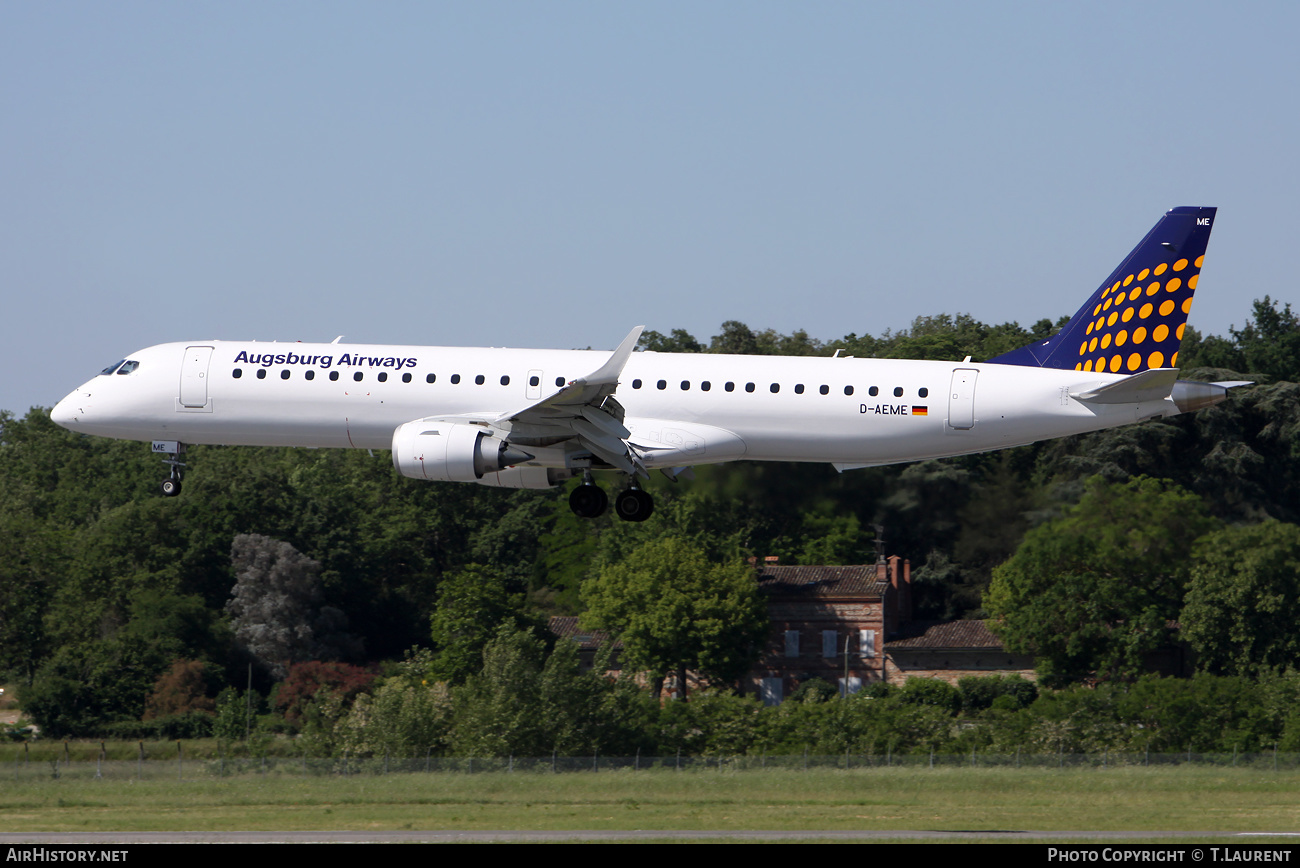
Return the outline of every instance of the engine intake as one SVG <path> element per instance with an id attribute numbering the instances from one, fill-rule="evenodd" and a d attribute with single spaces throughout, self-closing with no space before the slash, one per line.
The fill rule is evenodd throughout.
<path id="1" fill-rule="evenodd" d="M 430 419 L 404 423 L 395 430 L 392 443 L 393 463 L 398 472 L 408 477 L 433 481 L 479 482 L 484 476 L 532 459 L 532 455 L 517 449 L 481 426 Z"/>

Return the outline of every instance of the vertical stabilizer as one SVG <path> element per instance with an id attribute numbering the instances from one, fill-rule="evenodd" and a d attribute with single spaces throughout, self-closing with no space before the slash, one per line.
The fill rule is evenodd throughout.
<path id="1" fill-rule="evenodd" d="M 990 363 L 1131 374 L 1151 369 L 1176 367 L 1178 354 L 1217 208 L 1184 206 L 1171 209 L 1091 296 L 1086 303 L 1056 335 L 991 359 Z"/>

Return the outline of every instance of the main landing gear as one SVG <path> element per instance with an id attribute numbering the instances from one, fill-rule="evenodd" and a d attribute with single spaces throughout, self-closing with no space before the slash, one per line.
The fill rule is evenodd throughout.
<path id="1" fill-rule="evenodd" d="M 180 495 L 182 487 L 182 468 L 187 465 L 179 459 L 184 452 L 184 444 L 176 441 L 153 441 L 152 448 L 154 452 L 166 455 L 163 462 L 170 467 L 169 476 L 160 483 L 160 490 L 163 496 L 172 497 Z"/>
<path id="2" fill-rule="evenodd" d="M 604 513 L 608 506 L 609 499 L 605 492 L 593 482 L 590 473 L 584 475 L 583 484 L 574 489 L 569 498 L 571 510 L 579 517 L 588 519 L 597 517 Z M 615 512 L 622 520 L 639 522 L 647 519 L 653 512 L 653 497 L 634 484 L 620 493 L 614 499 Z"/>

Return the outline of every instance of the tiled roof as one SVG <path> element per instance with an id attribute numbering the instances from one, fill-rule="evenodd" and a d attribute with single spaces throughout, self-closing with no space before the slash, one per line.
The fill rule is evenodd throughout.
<path id="1" fill-rule="evenodd" d="M 899 630 L 897 636 L 886 641 L 887 650 L 1003 650 L 1002 642 L 988 629 L 986 621 L 972 620 L 946 622 L 932 621 L 916 621 L 905 624 Z"/>
<path id="2" fill-rule="evenodd" d="M 804 596 L 825 597 L 852 596 L 883 597 L 888 582 L 878 580 L 877 565 L 857 565 L 853 566 L 768 566 L 760 570 L 757 580 L 761 589 L 773 596 Z"/>
<path id="3" fill-rule="evenodd" d="M 577 616 L 554 616 L 548 620 L 548 628 L 558 638 L 566 638 L 576 642 L 581 650 L 596 650 L 609 641 L 609 635 L 606 631 L 598 630 L 586 630 L 579 627 Z M 621 642 L 615 642 L 615 648 L 621 648 Z"/>

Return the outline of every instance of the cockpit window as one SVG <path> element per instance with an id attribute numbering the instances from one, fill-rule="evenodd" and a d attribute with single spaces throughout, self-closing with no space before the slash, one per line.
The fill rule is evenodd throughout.
<path id="1" fill-rule="evenodd" d="M 109 375 L 113 373 L 123 364 L 125 360 L 119 360 L 101 371 L 101 375 Z"/>
<path id="2" fill-rule="evenodd" d="M 119 375 L 123 375 L 131 373 L 137 369 L 139 365 L 139 361 L 128 360 L 119 368 L 117 372 Z"/>

